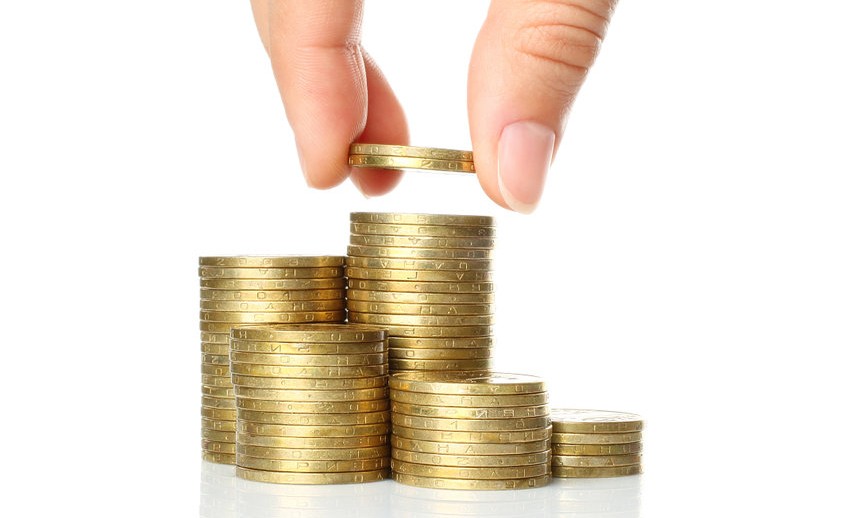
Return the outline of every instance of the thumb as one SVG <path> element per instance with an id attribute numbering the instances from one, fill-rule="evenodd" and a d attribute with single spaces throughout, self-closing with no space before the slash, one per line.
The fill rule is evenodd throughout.
<path id="1" fill-rule="evenodd" d="M 468 101 L 470 125 L 477 176 L 485 192 L 500 205 L 524 213 L 532 212 L 541 197 L 546 175 L 559 142 L 567 113 L 598 51 L 616 0 L 581 0 L 559 1 L 527 0 L 493 0 L 486 20 L 475 44 L 469 72 Z"/>

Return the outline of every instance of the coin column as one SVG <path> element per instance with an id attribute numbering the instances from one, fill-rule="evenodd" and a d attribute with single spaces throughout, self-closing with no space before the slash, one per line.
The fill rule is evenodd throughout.
<path id="1" fill-rule="evenodd" d="M 236 414 L 233 387 L 230 376 L 228 339 L 231 326 L 242 323 L 287 322 L 344 322 L 345 281 L 343 275 L 344 258 L 339 256 L 267 257 L 203 257 L 199 258 L 200 292 L 200 309 L 202 393 L 201 428 L 203 458 L 209 461 L 230 464 L 235 464 L 235 438 Z"/>
<path id="2" fill-rule="evenodd" d="M 237 476 L 248 480 L 288 484 L 325 484 L 367 482 L 388 478 L 390 471 L 390 449 L 388 442 L 390 419 L 387 379 L 386 331 L 370 326 L 317 324 L 304 326 L 290 325 L 243 327 L 233 327 L 231 338 L 231 366 L 237 411 L 236 458 Z"/>
<path id="3" fill-rule="evenodd" d="M 476 489 L 481 490 L 533 488 L 548 484 L 551 474 L 551 427 L 547 404 L 548 396 L 541 379 L 531 376 L 493 373 L 478 377 L 443 373 L 405 372 L 392 375 L 390 379 L 392 406 L 392 462 L 393 478 L 400 483 L 422 487 L 450 489 Z"/>
<path id="4" fill-rule="evenodd" d="M 493 341 L 492 336 L 494 287 L 492 282 L 491 255 L 494 245 L 494 223 L 491 217 L 390 213 L 352 213 L 347 263 L 348 288 L 348 321 L 386 326 L 389 330 L 389 364 L 392 372 L 412 370 L 485 371 L 489 369 Z"/>
<path id="5" fill-rule="evenodd" d="M 643 423 L 641 417 L 631 413 L 597 410 L 569 409 L 556 409 L 552 411 L 553 427 L 552 445 L 554 454 L 553 459 L 553 475 L 557 477 L 574 478 L 602 478 L 634 475 L 641 473 L 642 431 Z"/>

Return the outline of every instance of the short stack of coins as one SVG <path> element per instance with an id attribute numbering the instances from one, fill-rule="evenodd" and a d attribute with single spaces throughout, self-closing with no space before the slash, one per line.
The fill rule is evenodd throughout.
<path id="1" fill-rule="evenodd" d="M 523 375 L 494 373 L 481 376 L 465 375 L 459 373 L 403 372 L 390 376 L 392 408 L 392 476 L 398 483 L 427 488 L 484 490 L 533 488 L 547 484 L 551 477 L 551 431 L 547 392 L 541 378 Z"/>
<path id="2" fill-rule="evenodd" d="M 199 257 L 200 291 L 200 318 L 202 365 L 202 420 L 201 429 L 203 457 L 209 461 L 230 464 L 235 464 L 235 442 L 236 414 L 233 387 L 230 376 L 228 339 L 231 327 L 239 324 L 277 322 L 344 322 L 345 281 L 343 275 L 344 256 L 261 257 L 241 256 L 237 257 Z"/>
<path id="3" fill-rule="evenodd" d="M 247 480 L 286 484 L 328 484 L 366 482 L 388 478 L 390 471 L 390 447 L 388 442 L 390 423 L 386 331 L 372 326 L 337 324 L 235 326 L 230 337 L 230 363 L 237 411 L 236 456 L 237 476 Z"/>
<path id="4" fill-rule="evenodd" d="M 602 478 L 634 475 L 642 472 L 641 464 L 642 440 L 641 431 L 644 424 L 640 416 L 632 413 L 598 410 L 570 409 L 554 409 L 551 413 L 553 432 L 552 440 L 553 458 L 553 475 L 557 477 L 572 478 Z"/>
<path id="5" fill-rule="evenodd" d="M 491 359 L 494 291 L 491 264 L 495 231 L 492 217 L 475 216 L 385 213 L 351 213 L 351 231 L 347 262 L 349 321 L 384 326 L 389 329 L 390 371 L 488 371 Z"/>

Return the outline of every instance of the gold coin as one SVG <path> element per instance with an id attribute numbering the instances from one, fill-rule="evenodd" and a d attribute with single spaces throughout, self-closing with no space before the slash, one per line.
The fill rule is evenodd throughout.
<path id="1" fill-rule="evenodd" d="M 235 450 L 237 454 L 260 458 L 284 460 L 320 460 L 324 461 L 333 460 L 356 460 L 389 457 L 392 449 L 387 445 L 365 448 L 341 449 L 310 449 L 276 448 L 235 444 Z"/>
<path id="2" fill-rule="evenodd" d="M 383 387 L 347 390 L 297 390 L 275 389 L 259 389 L 235 385 L 234 388 L 237 398 L 270 400 L 298 402 L 321 401 L 364 401 L 387 398 L 389 393 L 388 387 Z"/>
<path id="3" fill-rule="evenodd" d="M 474 173 L 474 163 L 469 161 L 457 161 L 430 159 L 426 158 L 389 156 L 361 155 L 350 155 L 347 163 L 353 167 L 361 167 L 387 169 L 410 169 L 452 172 Z"/>
<path id="4" fill-rule="evenodd" d="M 468 161 L 473 162 L 473 152 L 448 149 L 409 146 L 362 143 L 352 143 L 349 149 L 349 155 L 367 155 L 422 158 L 457 161 Z M 364 219 L 373 222 L 384 222 L 401 223 L 394 218 L 399 218 L 405 221 L 414 221 L 422 223 L 421 218 L 434 224 L 448 224 L 454 220 L 474 222 L 481 221 L 491 221 L 492 218 L 481 216 L 467 216 L 415 214 L 379 213 L 351 213 L 351 221 L 358 221 Z"/>
<path id="5" fill-rule="evenodd" d="M 554 466 L 587 467 L 604 467 L 627 466 L 641 463 L 641 454 L 631 454 L 629 455 L 619 455 L 603 456 L 599 455 L 591 456 L 570 456 L 562 455 L 554 456 L 552 462 Z"/>
<path id="6" fill-rule="evenodd" d="M 201 301 L 229 301 L 234 302 L 238 301 L 257 302 L 267 301 L 271 302 L 322 301 L 327 300 L 344 299 L 345 293 L 343 289 L 288 290 L 242 291 L 200 288 L 200 297 Z"/>
<path id="7" fill-rule="evenodd" d="M 470 359 L 491 358 L 492 348 L 441 349 L 390 348 L 389 357 L 391 358 L 415 360 L 445 360 Z"/>
<path id="8" fill-rule="evenodd" d="M 548 403 L 549 396 L 547 392 L 535 394 L 509 395 L 452 395 L 419 393 L 394 389 L 389 393 L 393 402 L 432 406 L 453 407 L 520 407 L 544 405 Z"/>
<path id="9" fill-rule="evenodd" d="M 396 436 L 411 439 L 440 442 L 486 443 L 525 442 L 530 442 L 544 440 L 550 438 L 551 431 L 550 427 L 537 429 L 509 432 L 483 432 L 428 430 L 424 430 L 396 425 L 392 425 L 392 434 Z"/>
<path id="10" fill-rule="evenodd" d="M 227 420 L 236 421 L 236 410 L 228 408 L 201 407 L 201 416 L 206 418 L 218 420 Z"/>
<path id="11" fill-rule="evenodd" d="M 201 353 L 201 362 L 204 364 L 221 365 L 225 365 L 225 366 L 229 364 L 229 356 L 225 354 L 223 355 L 215 354 L 211 354 Z"/>
<path id="12" fill-rule="evenodd" d="M 323 390 L 335 390 L 362 389 L 383 387 L 387 386 L 387 376 L 379 376 L 363 378 L 345 378 L 323 379 L 296 378 L 257 377 L 237 375 L 232 375 L 232 384 L 244 387 L 272 389 Z"/>
<path id="13" fill-rule="evenodd" d="M 469 248 L 449 248 L 445 247 L 435 248 L 405 247 L 374 246 L 349 245 L 347 251 L 349 256 L 364 257 L 375 257 L 421 259 L 491 259 L 493 253 L 491 248 L 481 248 L 477 249 Z"/>
<path id="14" fill-rule="evenodd" d="M 475 467 L 510 467 L 546 464 L 551 462 L 551 451 L 514 455 L 449 455 L 413 452 L 395 448 L 391 452 L 392 458 L 399 461 L 436 466 Z"/>
<path id="15" fill-rule="evenodd" d="M 204 353 L 226 356 L 229 355 L 229 345 L 225 343 L 219 343 L 201 342 L 201 352 Z"/>
<path id="16" fill-rule="evenodd" d="M 426 237 L 446 237 L 455 238 L 459 237 L 492 238 L 496 235 L 495 227 L 475 226 L 416 225 L 400 224 L 362 223 L 350 222 L 350 230 L 351 234 L 364 235 L 403 236 Z"/>
<path id="17" fill-rule="evenodd" d="M 237 421 L 237 432 L 254 435 L 300 437 L 346 437 L 388 434 L 390 429 L 390 423 L 380 423 L 364 425 L 357 425 L 335 426 L 327 425 L 305 426 L 268 424 Z"/>
<path id="18" fill-rule="evenodd" d="M 483 306 L 492 304 L 494 300 L 494 293 L 467 294 L 412 293 L 398 292 L 384 292 L 361 290 L 349 290 L 347 294 L 348 301 L 355 301 L 361 303 L 406 304 L 435 305 L 446 305 L 451 306 L 470 305 Z"/>
<path id="19" fill-rule="evenodd" d="M 466 304 L 458 305 L 436 304 L 381 303 L 347 300 L 347 309 L 352 312 L 397 315 L 452 316 L 477 315 L 492 315 L 494 311 L 493 305 L 474 305 Z"/>
<path id="20" fill-rule="evenodd" d="M 427 430 L 495 432 L 506 431 L 515 431 L 534 430 L 550 426 L 550 418 L 545 416 L 515 419 L 497 419 L 493 420 L 481 419 L 459 419 L 412 416 L 396 413 L 392 413 L 391 420 L 394 425 Z"/>
<path id="21" fill-rule="evenodd" d="M 388 356 L 384 353 L 362 354 L 345 354 L 317 355 L 295 354 L 259 353 L 232 351 L 229 357 L 232 362 L 268 365 L 313 366 L 323 366 L 334 367 L 345 366 L 378 365 L 386 363 Z"/>
<path id="22" fill-rule="evenodd" d="M 478 456 L 518 455 L 543 452 L 551 450 L 551 444 L 549 439 L 545 440 L 516 443 L 495 443 L 491 444 L 481 443 L 463 443 L 439 442 L 409 439 L 392 435 L 391 442 L 393 448 L 418 453 L 430 453 L 444 455 Z"/>
<path id="23" fill-rule="evenodd" d="M 440 394 L 477 395 L 509 395 L 532 394 L 540 393 L 545 391 L 545 383 L 541 378 L 529 375 L 505 373 L 491 373 L 484 376 L 472 377 L 460 374 L 430 373 L 400 373 L 391 377 L 389 381 L 390 388 L 406 391 Z"/>
<path id="24" fill-rule="evenodd" d="M 229 442 L 225 443 L 212 441 L 202 440 L 201 445 L 203 450 L 208 452 L 227 453 L 225 454 L 235 455 L 236 451 L 235 444 Z"/>
<path id="25" fill-rule="evenodd" d="M 203 451 L 202 456 L 203 460 L 210 462 L 222 464 L 228 464 L 235 465 L 236 461 L 236 456 L 232 454 L 209 452 Z"/>
<path id="26" fill-rule="evenodd" d="M 375 353 L 384 353 L 387 349 L 386 341 L 338 343 L 303 343 L 281 342 L 267 342 L 232 339 L 230 345 L 231 350 L 249 353 L 276 354 L 330 355 L 364 354 Z"/>
<path id="27" fill-rule="evenodd" d="M 233 268 L 301 268 L 334 267 L 344 265 L 344 256 L 233 256 L 227 257 L 215 256 L 199 257 L 199 266 L 209 266 Z"/>
<path id="28" fill-rule="evenodd" d="M 339 277 L 343 275 L 343 269 L 339 267 L 307 268 L 234 268 L 207 266 L 202 266 L 198 268 L 198 273 L 201 278 L 210 279 L 315 279 Z"/>
<path id="29" fill-rule="evenodd" d="M 235 442 L 236 438 L 236 432 L 223 431 L 201 428 L 201 438 L 207 440 L 219 442 Z"/>
<path id="30" fill-rule="evenodd" d="M 330 278 L 310 279 L 224 279 L 219 278 L 213 279 L 200 279 L 200 287 L 222 290 L 247 291 L 290 290 L 310 290 L 341 289 L 345 287 L 345 281 L 343 277 L 328 277 Z"/>
<path id="31" fill-rule="evenodd" d="M 388 340 L 389 350 L 396 347 L 401 348 L 439 349 L 468 348 L 491 348 L 494 344 L 494 339 L 490 336 L 483 336 L 479 337 L 459 338 L 420 338 L 390 337 Z"/>
<path id="32" fill-rule="evenodd" d="M 597 444 L 601 445 L 610 444 L 618 444 L 638 442 L 642 440 L 641 432 L 630 432 L 628 433 L 588 433 L 584 434 L 576 433 L 554 433 L 551 441 L 555 444 Z"/>
<path id="33" fill-rule="evenodd" d="M 321 301 L 304 301 L 284 302 L 262 301 L 205 301 L 201 300 L 199 309 L 207 311 L 230 312 L 259 312 L 263 313 L 280 312 L 288 313 L 293 312 L 336 311 L 345 308 L 345 302 L 343 298 L 335 300 Z"/>
<path id="34" fill-rule="evenodd" d="M 391 327 L 396 325 L 417 326 L 443 326 L 447 327 L 462 326 L 487 326 L 492 324 L 494 319 L 494 315 L 453 315 L 449 316 L 431 315 L 408 315 L 365 313 L 356 312 L 351 310 L 349 313 L 349 320 L 352 322 L 358 322 L 375 325 L 385 325 Z"/>
<path id="35" fill-rule="evenodd" d="M 491 271 L 449 271 L 427 270 L 396 270 L 388 269 L 348 267 L 347 274 L 350 279 L 369 280 L 378 280 L 414 282 L 437 282 L 460 283 L 491 282 L 493 276 Z"/>
<path id="36" fill-rule="evenodd" d="M 227 387 L 213 386 L 201 385 L 201 392 L 203 395 L 216 397 L 235 398 L 234 390 L 232 386 Z"/>
<path id="37" fill-rule="evenodd" d="M 642 472 L 640 463 L 635 465 L 610 467 L 590 468 L 555 466 L 551 469 L 554 477 L 573 478 L 601 478 L 627 476 L 640 474 Z"/>
<path id="38" fill-rule="evenodd" d="M 391 372 L 409 370 L 434 371 L 472 371 L 485 370 L 490 368 L 491 362 L 490 358 L 478 359 L 429 360 L 413 359 L 413 360 L 392 358 L 388 360 L 388 365 Z"/>
<path id="39" fill-rule="evenodd" d="M 552 475 L 546 474 L 541 476 L 521 479 L 493 480 L 476 480 L 441 478 L 416 476 L 394 472 L 391 477 L 399 483 L 419 487 L 435 489 L 470 490 L 503 490 L 536 488 L 546 486 L 550 481 Z"/>
<path id="40" fill-rule="evenodd" d="M 363 448 L 382 446 L 388 444 L 388 435 L 386 434 L 351 437 L 285 437 L 263 436 L 238 432 L 236 445 L 244 445 L 279 448 L 289 448 L 303 450 L 326 449 L 340 449 Z"/>
<path id="41" fill-rule="evenodd" d="M 553 453 L 556 455 L 577 455 L 581 456 L 594 455 L 625 455 L 638 453 L 642 452 L 642 442 L 631 442 L 633 443 L 609 444 L 604 445 L 594 444 L 557 444 L 553 445 Z"/>
<path id="42" fill-rule="evenodd" d="M 228 409 L 235 409 L 235 398 L 225 398 L 206 396 L 202 396 L 201 401 L 202 406 L 211 408 Z"/>
<path id="43" fill-rule="evenodd" d="M 234 312 L 200 311 L 200 319 L 204 322 L 226 323 L 237 324 L 250 324 L 254 323 L 258 324 L 269 323 L 299 323 L 336 321 L 343 320 L 345 316 L 345 312 L 341 309 L 336 311 L 316 311 L 294 312 Z"/>
<path id="44" fill-rule="evenodd" d="M 267 459 L 238 455 L 236 464 L 242 467 L 270 471 L 301 473 L 331 473 L 365 471 L 382 469 L 390 466 L 391 461 L 384 457 L 372 459 L 350 460 L 289 460 Z"/>
<path id="45" fill-rule="evenodd" d="M 243 409 L 238 409 L 238 418 L 255 423 L 310 426 L 323 425 L 343 426 L 369 424 L 386 423 L 391 421 L 391 414 L 387 411 L 370 412 L 366 413 L 318 414 L 304 414 L 256 411 Z"/>
<path id="46" fill-rule="evenodd" d="M 395 269 L 400 270 L 419 270 L 442 271 L 483 271 L 490 270 L 492 265 L 491 260 L 452 260 L 446 259 L 424 260 L 357 257 L 352 256 L 347 258 L 346 265 L 350 267 Z"/>
<path id="47" fill-rule="evenodd" d="M 424 282 L 402 281 L 363 280 L 357 279 L 348 279 L 349 287 L 356 290 L 369 290 L 381 292 L 391 292 L 395 291 L 402 292 L 441 293 L 492 293 L 494 290 L 494 284 L 490 282 L 475 283 L 473 282 Z"/>
<path id="48" fill-rule="evenodd" d="M 493 334 L 493 327 L 488 325 L 468 326 L 417 326 L 393 325 L 388 327 L 393 336 L 415 338 L 457 338 L 480 337 L 489 336 Z"/>
<path id="49" fill-rule="evenodd" d="M 221 365 L 205 364 L 201 364 L 201 373 L 205 375 L 209 375 L 217 377 L 229 377 L 230 371 L 228 366 Z"/>
<path id="50" fill-rule="evenodd" d="M 211 430 L 227 432 L 231 432 L 235 433 L 236 429 L 236 424 L 235 420 L 219 420 L 215 419 L 201 418 L 201 426 L 206 429 Z"/>
<path id="51" fill-rule="evenodd" d="M 201 381 L 204 386 L 216 387 L 220 387 L 232 389 L 232 381 L 229 373 L 220 375 L 208 374 L 202 374 Z"/>
<path id="52" fill-rule="evenodd" d="M 242 327 L 252 325 L 260 326 L 273 325 L 293 325 L 302 324 L 343 323 L 345 311 L 340 312 L 320 313 L 304 313 L 305 318 L 299 319 L 292 317 L 290 322 L 209 322 L 200 321 L 200 330 L 204 331 L 220 333 L 230 333 L 234 327 Z M 289 314 L 290 316 L 295 314 Z"/>
<path id="53" fill-rule="evenodd" d="M 239 327 L 232 330 L 232 338 L 237 340 L 306 343 L 324 343 L 328 344 L 340 342 L 346 343 L 351 342 L 355 343 L 362 342 L 376 342 L 384 340 L 387 336 L 386 330 L 371 326 L 364 326 L 340 323 L 338 324 L 262 326 L 258 327 Z"/>
<path id="54" fill-rule="evenodd" d="M 391 474 L 390 468 L 373 471 L 345 472 L 341 473 L 305 473 L 275 472 L 250 469 L 236 466 L 236 476 L 246 480 L 268 483 L 289 484 L 339 484 L 372 482 L 390 478 Z"/>
<path id="55" fill-rule="evenodd" d="M 552 410 L 551 414 L 553 421 L 554 431 L 562 433 L 617 433 L 641 431 L 643 424 L 642 419 L 639 415 L 630 413 L 600 410 L 566 409 L 557 408 Z"/>
<path id="56" fill-rule="evenodd" d="M 411 463 L 392 459 L 391 466 L 394 473 L 441 478 L 483 480 L 498 480 L 528 478 L 546 475 L 551 473 L 551 466 L 547 464 L 540 464 L 524 466 L 506 467 L 471 467 L 437 466 Z"/>
<path id="57" fill-rule="evenodd" d="M 234 374 L 265 377 L 293 377 L 316 378 L 356 378 L 388 375 L 388 367 L 384 365 L 355 366 L 343 367 L 315 367 L 293 366 L 259 365 L 240 363 L 232 363 L 229 370 Z"/>
<path id="58" fill-rule="evenodd" d="M 469 237 L 465 236 L 453 237 L 447 237 L 408 235 L 393 235 L 359 234 L 350 234 L 350 246 L 380 247 L 416 248 L 421 249 L 481 249 L 492 250 L 496 244 L 492 237 Z M 360 256 L 350 255 L 346 263 L 350 266 L 350 258 Z M 435 261 L 451 260 L 449 259 L 429 259 Z M 484 261 L 488 263 L 488 259 L 478 259 L 474 261 Z M 467 269 L 465 268 L 444 268 L 440 269 Z M 454 259 L 458 260 L 467 261 L 472 259 Z M 389 267 L 379 265 L 375 267 Z"/>
<path id="59" fill-rule="evenodd" d="M 393 402 L 391 406 L 393 412 L 406 415 L 413 416 L 455 419 L 518 419 L 536 417 L 545 417 L 549 415 L 549 408 L 545 405 L 518 407 L 483 408 L 469 407 L 448 407 L 430 406 Z"/>
<path id="60" fill-rule="evenodd" d="M 201 343 L 211 343 L 229 345 L 229 332 L 223 333 L 201 332 Z"/>
<path id="61" fill-rule="evenodd" d="M 325 401 L 297 402 L 274 400 L 263 400 L 239 398 L 235 401 L 238 409 L 273 412 L 290 413 L 322 413 L 327 414 L 373 412 L 387 410 L 390 402 L 386 399 L 379 399 L 360 401 Z"/>

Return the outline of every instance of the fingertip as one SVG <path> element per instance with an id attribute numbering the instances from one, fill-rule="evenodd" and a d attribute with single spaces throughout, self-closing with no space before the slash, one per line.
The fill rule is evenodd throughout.
<path id="1" fill-rule="evenodd" d="M 379 169 L 357 169 L 353 170 L 350 177 L 352 182 L 362 194 L 368 197 L 380 196 L 389 192 L 397 186 L 403 175 L 402 171 Z"/>

